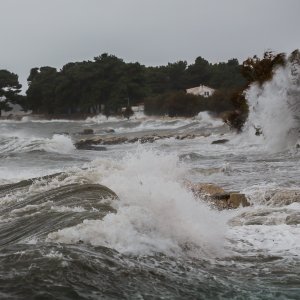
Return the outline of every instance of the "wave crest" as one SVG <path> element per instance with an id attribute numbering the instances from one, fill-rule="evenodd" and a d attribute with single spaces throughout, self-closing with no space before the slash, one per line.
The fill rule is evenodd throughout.
<path id="1" fill-rule="evenodd" d="M 57 134 L 53 134 L 52 138 L 40 138 L 32 137 L 28 138 L 16 137 L 8 137 L 1 139 L 0 148 L 0 154 L 12 153 L 29 152 L 39 151 L 59 153 L 63 153 L 63 154 L 72 152 L 75 148 L 71 138 L 69 136 Z"/>

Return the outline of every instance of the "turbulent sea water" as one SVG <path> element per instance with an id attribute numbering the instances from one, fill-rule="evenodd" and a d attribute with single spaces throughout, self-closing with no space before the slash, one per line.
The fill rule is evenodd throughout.
<path id="1" fill-rule="evenodd" d="M 252 131 L 250 122 L 259 120 L 251 113 L 247 131 L 239 136 L 233 133 L 221 122 L 203 113 L 194 119 L 160 119 L 135 117 L 131 120 L 107 119 L 100 116 L 82 121 L 41 121 L 24 118 L 21 122 L 0 120 L 0 299 L 300 299 L 300 151 L 297 147 L 298 137 L 293 133 L 288 143 L 275 133 L 270 137 L 270 127 L 266 128 L 268 136 L 257 137 Z M 162 139 L 150 144 L 123 144 L 106 146 L 106 151 L 76 150 L 74 143 L 85 128 L 91 128 L 100 136 L 108 129 L 115 129 L 114 135 L 138 132 L 155 132 L 173 130 L 184 132 L 187 128 L 204 136 L 193 139 L 179 140 L 174 138 Z M 214 183 L 229 191 L 240 191 L 248 197 L 251 206 L 232 210 L 219 211 L 208 206 L 204 200 L 196 198 L 186 186 L 185 181 Z M 210 144 L 216 139 L 229 139 L 226 144 Z M 276 139 L 276 148 L 271 140 Z"/>

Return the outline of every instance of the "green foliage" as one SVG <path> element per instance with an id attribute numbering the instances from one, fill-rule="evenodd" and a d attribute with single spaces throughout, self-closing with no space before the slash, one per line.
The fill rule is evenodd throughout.
<path id="1" fill-rule="evenodd" d="M 183 117 L 192 117 L 196 115 L 202 111 L 209 111 L 218 114 L 225 111 L 230 111 L 234 109 L 234 106 L 231 100 L 231 91 L 225 90 L 219 90 L 221 91 L 216 91 L 214 95 L 208 98 L 200 96 L 196 96 L 192 94 L 187 94 L 183 91 L 171 92 L 151 97 L 145 99 L 145 113 L 148 115 L 167 115 L 170 117 L 180 116 Z"/>
<path id="2" fill-rule="evenodd" d="M 231 111 L 235 108 L 232 102 L 232 95 L 233 91 L 228 89 L 221 89 L 216 91 L 213 95 L 208 98 L 202 98 L 201 101 L 200 111 L 209 111 L 214 113 L 219 114 L 226 111 Z"/>
<path id="3" fill-rule="evenodd" d="M 198 97 L 191 94 L 186 94 L 185 92 L 179 91 L 180 92 L 175 92 L 170 94 L 166 99 L 166 101 L 165 105 L 167 110 L 168 116 L 173 117 L 183 116 L 184 117 L 192 117 L 198 114 L 199 111 L 198 106 L 199 106 Z"/>
<path id="4" fill-rule="evenodd" d="M 148 98 L 145 101 L 145 113 L 149 115 L 167 115 L 171 117 L 180 117 L 178 116 L 187 117 L 191 117 L 197 115 L 199 112 L 200 97 L 191 94 L 187 94 L 181 90 L 176 92 L 172 92 Z"/>
<path id="5" fill-rule="evenodd" d="M 127 106 L 123 113 L 123 116 L 128 119 L 134 114 L 134 113 L 131 107 L 129 106 Z"/>
<path id="6" fill-rule="evenodd" d="M 256 56 L 249 58 L 243 62 L 242 69 L 242 74 L 247 81 L 248 86 L 249 85 L 254 82 L 256 82 L 261 85 L 265 82 L 271 80 L 274 74 L 276 67 L 284 65 L 286 61 L 284 52 L 276 55 L 272 51 L 268 51 L 264 53 L 262 60 Z"/>
<path id="7" fill-rule="evenodd" d="M 56 113 L 98 113 L 101 105 L 105 105 L 109 111 L 116 112 L 123 106 L 127 105 L 127 100 L 129 97 L 132 105 L 139 101 L 146 95 L 145 88 L 145 76 L 144 67 L 137 63 L 131 63 L 127 64 L 120 59 L 114 56 L 106 54 L 102 54 L 101 56 L 95 57 L 94 61 L 87 61 L 75 63 L 68 63 L 59 71 L 53 68 L 48 67 L 36 68 L 32 69 L 28 78 L 29 87 L 27 91 L 27 107 L 38 113 L 46 113 L 51 114 Z"/>
<path id="8" fill-rule="evenodd" d="M 6 111 L 10 111 L 12 109 L 10 105 L 8 104 L 14 104 L 18 103 L 21 99 L 20 95 L 19 95 L 21 87 L 18 80 L 18 76 L 17 75 L 6 70 L 0 70 L 0 115 L 1 117 L 1 112 L 2 110 Z"/>
<path id="9" fill-rule="evenodd" d="M 159 109 L 159 104 L 154 105 L 154 98 L 159 99 L 159 95 L 163 95 L 178 91 L 183 91 L 188 88 L 205 84 L 218 89 L 224 88 L 238 87 L 244 83 L 240 73 L 240 65 L 236 59 L 230 60 L 226 63 L 212 64 L 200 57 L 196 59 L 194 64 L 188 65 L 186 61 L 180 61 L 163 66 L 155 67 L 146 67 L 137 63 L 126 63 L 118 57 L 105 53 L 89 61 L 68 63 L 59 70 L 49 67 L 33 68 L 30 72 L 28 79 L 27 99 L 23 106 L 27 109 L 31 109 L 36 113 L 58 114 L 87 113 L 98 113 L 101 107 L 105 107 L 104 113 L 108 115 L 120 112 L 121 107 L 126 107 L 130 98 L 130 105 L 134 105 L 151 97 L 152 104 L 147 107 L 151 112 L 151 105 L 156 108 L 150 113 L 169 114 L 175 115 L 179 114 L 179 100 L 174 100 L 178 108 L 173 108 L 174 112 L 166 112 L 164 108 Z M 182 107 L 184 115 L 191 115 Z"/>
<path id="10" fill-rule="evenodd" d="M 256 83 L 262 85 L 267 81 L 271 80 L 273 76 L 276 69 L 280 66 L 285 65 L 286 61 L 285 54 L 281 53 L 276 55 L 270 51 L 265 52 L 263 58 L 261 59 L 255 56 L 244 61 L 241 68 L 241 72 L 244 77 L 246 81 L 243 87 L 238 90 L 232 94 L 231 101 L 235 108 L 235 110 L 228 114 L 224 120 L 233 128 L 234 128 L 239 132 L 241 132 L 244 124 L 247 119 L 249 110 L 247 102 L 245 98 L 244 92 L 252 83 Z"/>

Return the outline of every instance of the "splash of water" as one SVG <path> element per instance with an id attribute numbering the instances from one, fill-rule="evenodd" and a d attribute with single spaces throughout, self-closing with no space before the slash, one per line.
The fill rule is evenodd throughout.
<path id="1" fill-rule="evenodd" d="M 52 233 L 47 237 L 52 241 L 57 241 L 67 243 L 75 243 L 79 241 L 113 248 L 123 253 L 144 254 L 159 252 L 170 254 L 179 254 L 188 249 L 194 253 L 217 255 L 222 255 L 226 225 L 229 215 L 211 209 L 203 202 L 195 199 L 192 193 L 183 186 L 181 179 L 186 170 L 180 164 L 177 155 L 160 153 L 152 150 L 141 148 L 135 153 L 128 154 L 122 161 L 113 163 L 109 166 L 98 161 L 96 178 L 103 184 L 108 186 L 116 192 L 120 200 L 115 202 L 117 213 L 110 213 L 101 220 L 86 220 L 81 224 Z M 103 178 L 98 178 L 100 173 Z"/>
<path id="2" fill-rule="evenodd" d="M 254 84 L 246 91 L 246 96 L 249 106 L 249 117 L 245 127 L 247 132 L 252 136 L 261 132 L 262 134 L 259 138 L 266 146 L 268 150 L 274 152 L 288 149 L 296 145 L 299 138 L 300 122 L 300 70 L 299 57 L 289 60 L 285 66 L 277 69 L 271 81 L 267 82 L 262 86 Z"/>
<path id="3" fill-rule="evenodd" d="M 197 120 L 201 121 L 201 124 L 208 126 L 214 127 L 218 127 L 224 125 L 224 122 L 220 119 L 215 118 L 210 115 L 209 112 L 205 111 L 201 112 L 195 117 L 195 120 Z"/>

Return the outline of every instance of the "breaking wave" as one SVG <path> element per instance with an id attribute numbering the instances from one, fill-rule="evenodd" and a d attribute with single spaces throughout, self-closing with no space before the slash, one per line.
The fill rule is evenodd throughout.
<path id="1" fill-rule="evenodd" d="M 211 209 L 203 202 L 195 199 L 192 193 L 185 188 L 181 179 L 185 171 L 184 167 L 180 165 L 176 155 L 158 153 L 152 150 L 138 148 L 137 153 L 129 154 L 119 162 L 95 161 L 88 173 L 96 180 L 115 191 L 120 200 L 114 203 L 116 212 L 108 214 L 101 220 L 84 220 L 81 224 L 49 234 L 48 240 L 66 243 L 76 243 L 80 241 L 97 246 L 105 246 L 123 253 L 148 254 L 159 252 L 167 254 L 179 254 L 187 250 L 193 253 L 199 253 L 209 255 L 218 255 L 222 252 L 228 214 L 220 213 Z"/>
<path id="2" fill-rule="evenodd" d="M 39 151 L 59 153 L 63 153 L 63 154 L 72 152 L 75 148 L 72 141 L 70 137 L 65 135 L 54 134 L 51 138 L 22 137 L 22 135 L 11 137 L 6 136 L 6 137 L 1 139 L 0 146 L 0 154 L 27 152 Z"/>
<path id="3" fill-rule="evenodd" d="M 220 119 L 212 117 L 209 113 L 210 112 L 205 111 L 204 112 L 200 112 L 195 118 L 195 120 L 197 120 L 201 122 L 201 125 L 211 127 L 218 127 L 224 125 L 224 122 Z"/>
<path id="4" fill-rule="evenodd" d="M 267 149 L 274 152 L 287 149 L 296 145 L 299 138 L 300 124 L 300 68 L 299 61 L 295 59 L 287 62 L 286 67 L 281 67 L 276 70 L 272 80 L 261 86 L 254 84 L 250 87 L 246 93 L 246 97 L 249 105 L 249 117 L 245 127 L 247 133 L 252 137 L 259 132 L 263 133 L 257 139 L 266 145 Z"/>

